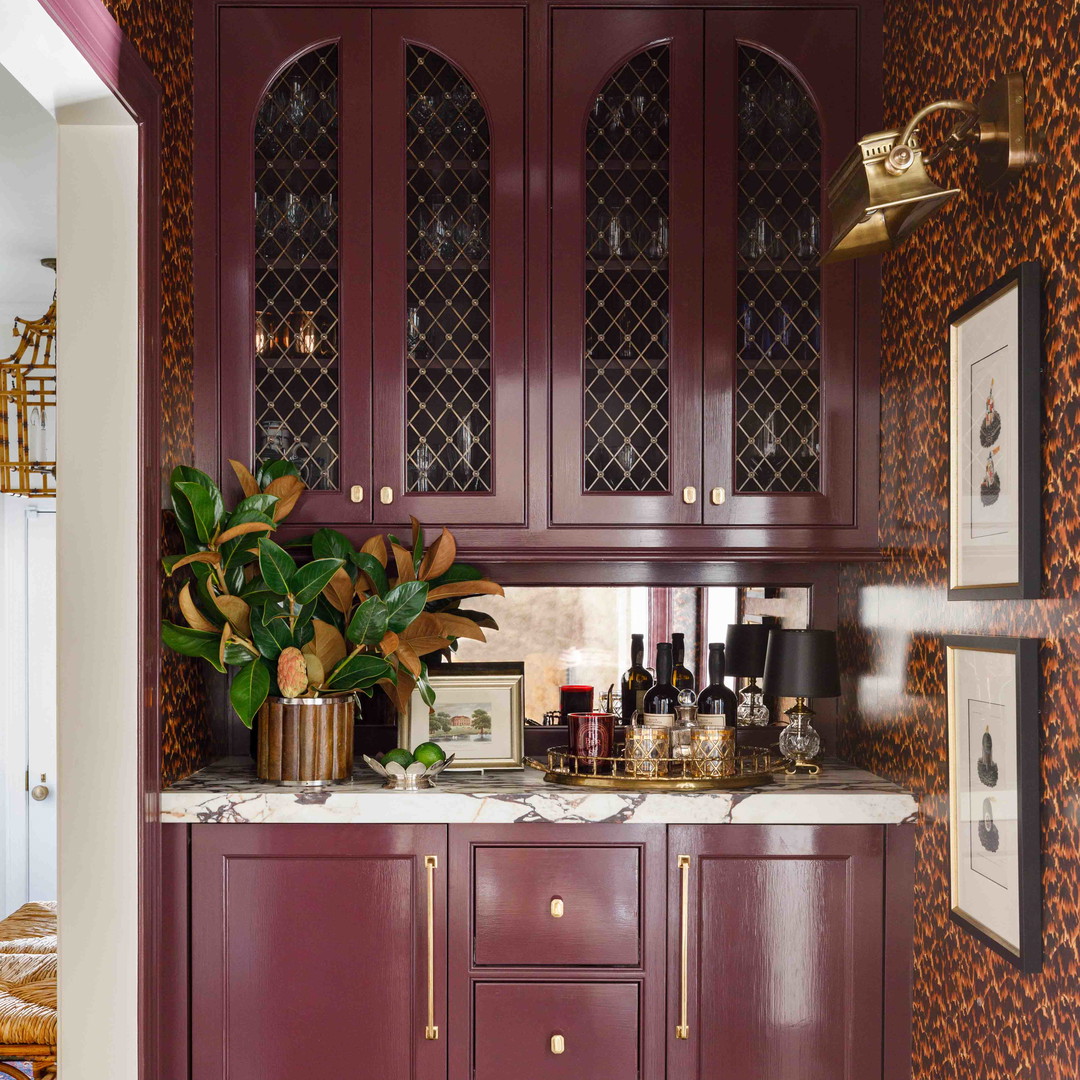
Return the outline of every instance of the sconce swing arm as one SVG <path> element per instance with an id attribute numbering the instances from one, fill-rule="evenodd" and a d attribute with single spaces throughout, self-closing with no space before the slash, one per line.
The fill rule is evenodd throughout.
<path id="1" fill-rule="evenodd" d="M 888 155 L 885 166 L 892 175 L 899 176 L 912 165 L 915 159 L 915 153 L 911 143 L 918 127 L 926 118 L 938 111 L 949 110 L 965 114 L 951 130 L 942 144 L 923 156 L 926 162 L 931 163 L 968 143 L 978 141 L 979 109 L 974 102 L 956 99 L 941 99 L 922 108 L 910 119 Z"/>

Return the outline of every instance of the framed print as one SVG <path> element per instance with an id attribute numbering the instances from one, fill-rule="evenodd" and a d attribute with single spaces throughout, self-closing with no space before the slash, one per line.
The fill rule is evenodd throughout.
<path id="1" fill-rule="evenodd" d="M 1040 536 L 1041 530 L 1041 391 L 1040 268 L 1038 262 L 1024 262 L 955 311 L 949 318 L 949 487 L 950 509 L 949 560 L 949 599 L 1038 598 L 1041 584 Z"/>
<path id="2" fill-rule="evenodd" d="M 456 759 L 447 769 L 507 769 L 523 767 L 523 732 L 524 664 L 520 662 L 450 663 L 429 667 L 429 681 L 436 695 L 434 707 L 430 711 L 417 690 L 412 696 L 408 716 L 399 722 L 399 744 L 412 748 L 426 741 L 436 742 L 448 755 L 453 753 Z"/>
<path id="3" fill-rule="evenodd" d="M 945 636 L 949 764 L 950 918 L 1026 972 L 1039 971 L 1042 962 L 1039 761 L 1038 641 L 1033 639 Z"/>

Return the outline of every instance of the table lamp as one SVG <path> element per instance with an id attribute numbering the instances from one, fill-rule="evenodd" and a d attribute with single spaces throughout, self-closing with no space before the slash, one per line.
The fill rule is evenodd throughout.
<path id="1" fill-rule="evenodd" d="M 762 691 L 756 680 L 764 674 L 770 627 L 760 624 L 730 624 L 727 628 L 725 649 L 727 674 L 746 679 L 746 683 L 738 693 L 737 718 L 738 726 L 766 726 L 770 719 L 769 709 L 763 704 Z"/>
<path id="2" fill-rule="evenodd" d="M 840 684 L 835 632 L 823 630 L 772 629 L 769 636 L 764 671 L 764 690 L 773 696 L 795 697 L 795 703 L 786 713 L 789 722 L 780 735 L 779 750 L 789 762 L 788 773 L 803 769 L 816 774 L 820 769 L 812 760 L 820 752 L 821 740 L 811 723 L 814 714 L 808 703 L 809 698 L 840 696 Z"/>

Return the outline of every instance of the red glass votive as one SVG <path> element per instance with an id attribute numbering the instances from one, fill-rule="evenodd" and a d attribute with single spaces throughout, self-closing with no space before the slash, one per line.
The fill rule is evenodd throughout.
<path id="1" fill-rule="evenodd" d="M 598 758 L 611 758 L 613 754 L 615 716 L 611 713 L 583 712 L 576 712 L 569 715 L 569 741 L 571 754 L 583 760 L 592 761 Z"/>

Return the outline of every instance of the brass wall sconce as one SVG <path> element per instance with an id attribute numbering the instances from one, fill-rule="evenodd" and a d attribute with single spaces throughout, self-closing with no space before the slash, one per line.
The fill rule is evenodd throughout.
<path id="1" fill-rule="evenodd" d="M 879 253 L 894 248 L 933 213 L 960 192 L 958 188 L 942 189 L 933 183 L 924 167 L 965 145 L 975 145 L 982 184 L 990 189 L 1002 188 L 1030 165 L 1043 161 L 1041 137 L 1025 129 L 1025 91 L 1023 74 L 1012 73 L 997 78 L 977 103 L 964 100 L 939 100 L 919 110 L 903 129 L 874 133 L 861 139 L 828 185 L 828 202 L 834 238 L 820 263 L 824 264 Z M 944 109 L 962 114 L 942 144 L 927 154 L 918 143 L 917 128 L 928 116 Z"/>

